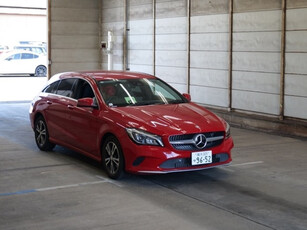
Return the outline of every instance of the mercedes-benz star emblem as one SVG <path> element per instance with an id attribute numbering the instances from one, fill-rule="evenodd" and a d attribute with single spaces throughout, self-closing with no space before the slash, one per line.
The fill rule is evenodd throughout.
<path id="1" fill-rule="evenodd" d="M 205 135 L 201 134 L 196 134 L 198 135 L 195 135 L 193 139 L 194 141 L 195 146 L 199 149 L 203 149 L 206 146 L 207 142 Z"/>

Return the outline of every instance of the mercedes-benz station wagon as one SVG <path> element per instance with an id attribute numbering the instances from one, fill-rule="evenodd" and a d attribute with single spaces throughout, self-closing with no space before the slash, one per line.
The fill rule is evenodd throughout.
<path id="1" fill-rule="evenodd" d="M 111 71 L 98 71 L 94 72 L 73 72 L 57 74 L 50 79 L 47 85 L 33 100 L 30 110 L 31 124 L 35 134 L 35 140 L 38 148 L 44 151 L 50 151 L 57 145 L 64 146 L 101 162 L 109 177 L 117 180 L 124 172 L 142 174 L 156 174 L 198 170 L 229 164 L 232 160 L 231 153 L 233 146 L 233 141 L 230 135 L 230 128 L 227 122 L 203 107 L 192 102 L 189 94 L 181 94 L 165 82 L 154 76 L 142 73 Z"/>

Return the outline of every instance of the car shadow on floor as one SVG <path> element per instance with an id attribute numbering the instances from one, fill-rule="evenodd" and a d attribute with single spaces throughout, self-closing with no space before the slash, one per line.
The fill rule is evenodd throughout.
<path id="1" fill-rule="evenodd" d="M 209 182 L 213 183 L 220 178 L 224 178 L 231 176 L 229 172 L 225 170 L 221 170 L 218 166 L 217 168 L 212 168 L 188 172 L 179 172 L 163 174 L 135 174 L 125 173 L 123 177 L 118 181 L 128 184 L 132 184 L 139 183 L 140 180 L 150 181 L 156 184 L 164 185 L 165 184 L 175 186 L 183 183 L 186 185 L 190 185 Z M 98 175 L 108 178 L 100 162 L 92 159 L 79 153 L 64 147 L 60 146 L 56 146 L 52 153 L 52 154 L 74 163 L 80 166 L 88 168 Z M 225 168 L 227 166 L 221 166 L 221 168 Z"/>

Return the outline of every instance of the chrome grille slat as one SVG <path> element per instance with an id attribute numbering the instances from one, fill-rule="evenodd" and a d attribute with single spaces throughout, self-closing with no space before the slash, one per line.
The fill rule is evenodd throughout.
<path id="1" fill-rule="evenodd" d="M 196 147 L 194 137 L 200 134 L 198 133 L 190 134 L 176 135 L 170 136 L 169 139 L 170 144 L 176 149 L 179 150 L 194 150 L 199 151 L 203 149 L 206 149 L 214 147 L 220 145 L 223 141 L 225 132 L 210 132 L 208 133 L 200 133 L 206 137 L 206 142 L 207 142 L 204 148 L 200 149 Z"/>
<path id="2" fill-rule="evenodd" d="M 224 136 L 219 136 L 215 137 L 207 138 L 207 142 L 211 142 L 219 140 L 224 139 Z"/>
<path id="3" fill-rule="evenodd" d="M 189 144 L 194 144 L 194 142 L 191 138 L 191 140 L 187 140 L 175 141 L 171 141 L 169 142 L 173 145 L 176 144 L 180 144 L 184 145 Z"/>

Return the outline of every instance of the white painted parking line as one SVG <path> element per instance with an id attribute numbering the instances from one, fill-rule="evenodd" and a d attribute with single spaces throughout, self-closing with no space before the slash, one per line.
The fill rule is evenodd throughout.
<path id="1" fill-rule="evenodd" d="M 235 172 L 235 170 L 230 169 L 228 165 L 227 167 L 219 167 L 219 170 L 223 170 L 229 172 Z"/>
<path id="2" fill-rule="evenodd" d="M 37 192 L 49 191 L 53 190 L 64 189 L 68 188 L 84 186 L 97 184 L 106 183 L 110 183 L 115 185 L 119 187 L 123 187 L 123 185 L 118 182 L 116 182 L 107 178 L 106 178 L 99 176 L 95 176 L 101 180 L 96 181 L 84 182 L 80 183 L 72 184 L 57 186 L 49 187 L 34 189 L 23 190 L 19 191 L 3 193 L 0 193 L 0 197 L 3 196 L 8 196 L 25 194 Z"/>
<path id="3" fill-rule="evenodd" d="M 101 181 L 84 182 L 82 183 L 72 184 L 60 186 L 49 187 L 36 189 L 36 191 L 43 191 L 54 190 L 67 188 L 76 187 L 90 185 L 102 183 L 105 183 L 109 181 L 105 181 L 101 180 Z"/>
<path id="4" fill-rule="evenodd" d="M 257 161 L 253 162 L 248 162 L 237 164 L 229 164 L 223 167 L 223 166 L 217 168 L 220 170 L 230 172 L 235 172 L 235 171 L 234 167 L 238 167 L 250 165 L 261 164 L 265 162 L 262 161 Z"/>
<path id="5" fill-rule="evenodd" d="M 119 187 L 123 187 L 123 184 L 117 181 L 111 179 L 105 178 L 101 176 L 96 175 L 96 177 L 100 179 L 105 181 L 106 182 L 113 184 Z"/>
<path id="6" fill-rule="evenodd" d="M 231 164 L 230 167 L 238 167 L 243 166 L 257 164 L 261 164 L 265 162 L 261 161 L 256 161 L 254 162 L 249 162 L 237 164 Z"/>

